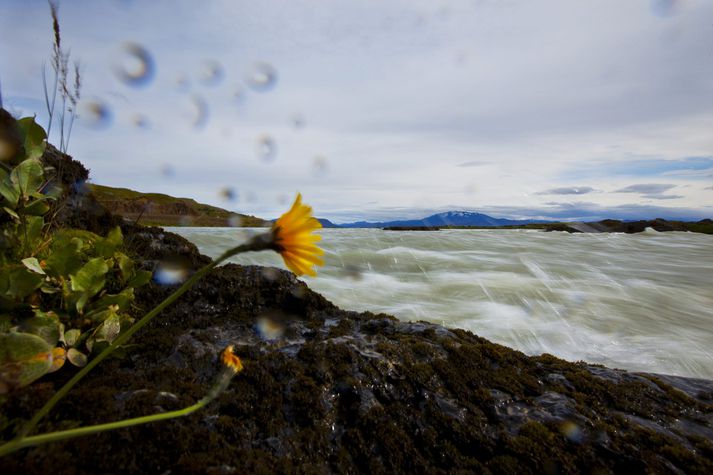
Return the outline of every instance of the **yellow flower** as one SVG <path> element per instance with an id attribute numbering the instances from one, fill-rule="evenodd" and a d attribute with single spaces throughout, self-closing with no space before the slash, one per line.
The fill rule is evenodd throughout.
<path id="1" fill-rule="evenodd" d="M 318 257 L 325 252 L 314 244 L 322 238 L 312 232 L 322 227 L 321 223 L 312 216 L 312 208 L 301 203 L 301 196 L 299 192 L 291 209 L 274 222 L 272 229 L 273 243 L 276 249 L 282 256 L 287 267 L 297 275 L 305 275 L 316 276 L 315 265 L 324 266 L 324 261 Z"/>
<path id="2" fill-rule="evenodd" d="M 230 369 L 236 374 L 243 370 L 243 366 L 240 358 L 233 353 L 234 346 L 232 344 L 224 349 L 221 353 L 221 361 L 226 367 Z"/>

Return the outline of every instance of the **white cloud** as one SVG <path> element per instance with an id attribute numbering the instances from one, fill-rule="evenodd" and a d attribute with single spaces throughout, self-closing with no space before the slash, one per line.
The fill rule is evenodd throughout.
<path id="1" fill-rule="evenodd" d="M 180 195 L 269 217 L 279 214 L 286 196 L 300 189 L 322 217 L 401 217 L 410 210 L 545 206 L 541 190 L 563 189 L 582 182 L 594 189 L 619 189 L 632 184 L 632 179 L 591 172 L 593 164 L 617 164 L 644 156 L 665 160 L 710 156 L 713 146 L 709 125 L 713 119 L 713 87 L 708 48 L 713 2 L 690 0 L 662 14 L 644 2 L 601 1 L 592 4 L 559 0 L 537 2 L 453 1 L 443 7 L 427 0 L 339 2 L 293 1 L 254 2 L 226 0 L 197 3 L 190 1 L 123 2 L 99 0 L 91 2 L 64 2 L 60 11 L 65 44 L 82 60 L 86 98 L 99 98 L 112 108 L 113 122 L 105 132 L 77 126 L 70 151 L 90 168 L 95 182 Z M 5 103 L 26 113 L 42 113 L 41 86 L 38 71 L 51 46 L 50 20 L 45 3 L 14 0 L 0 3 L 0 32 L 18 41 L 0 43 L 0 66 Z M 156 61 L 156 78 L 144 88 L 131 88 L 117 78 L 113 71 L 127 40 L 146 46 Z M 279 74 L 274 89 L 258 93 L 245 85 L 245 78 L 256 61 L 267 61 Z M 614 207 L 647 197 L 601 193 L 588 195 L 599 207 Z M 273 162 L 262 162 L 255 152 L 256 142 L 265 133 L 274 139 L 279 150 Z M 224 76 L 212 86 L 200 81 L 208 61 L 218 61 Z M 677 202 L 689 209 L 702 209 L 705 196 L 683 189 Z M 201 130 L 191 126 L 196 114 L 193 96 L 207 104 L 207 123 Z M 692 170 L 665 178 L 673 185 L 682 185 L 710 171 Z M 236 203 L 222 201 L 217 190 L 232 185 L 242 198 Z M 132 125 L 137 115 L 145 116 L 151 125 L 147 130 Z M 167 163 L 176 170 L 171 179 L 160 172 Z M 574 169 L 582 172 L 577 181 L 563 175 Z M 305 119 L 299 129 L 291 124 L 297 114 Z M 187 78 L 187 86 L 177 86 L 179 76 Z M 320 156 L 327 167 L 314 165 Z"/>

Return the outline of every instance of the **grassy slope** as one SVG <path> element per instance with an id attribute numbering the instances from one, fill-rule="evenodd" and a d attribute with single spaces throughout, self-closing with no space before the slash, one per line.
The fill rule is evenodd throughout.
<path id="1" fill-rule="evenodd" d="M 253 227 L 270 226 L 267 222 L 254 216 L 231 212 L 221 208 L 200 203 L 188 198 L 178 198 L 158 193 L 143 193 L 124 188 L 117 188 L 94 184 L 90 184 L 89 189 L 96 199 L 110 211 L 132 221 L 139 219 L 140 223 L 146 225 L 171 226 L 228 226 Z"/>

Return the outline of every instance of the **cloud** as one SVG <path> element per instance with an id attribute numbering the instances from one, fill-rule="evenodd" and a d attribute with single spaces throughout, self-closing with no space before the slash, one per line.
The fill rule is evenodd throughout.
<path id="1" fill-rule="evenodd" d="M 684 197 L 681 195 L 675 195 L 653 194 L 646 194 L 648 195 L 643 195 L 643 198 L 662 200 L 679 199 Z"/>
<path id="2" fill-rule="evenodd" d="M 563 175 L 563 179 L 576 179 L 594 177 L 628 176 L 645 177 L 661 176 L 700 179 L 708 177 L 713 170 L 713 156 L 694 156 L 675 159 L 625 157 L 622 159 L 611 161 L 598 160 L 587 164 L 580 164 L 567 170 Z"/>
<path id="3" fill-rule="evenodd" d="M 564 187 L 554 188 L 547 190 L 541 191 L 534 194 L 538 195 L 578 195 L 590 193 L 597 191 L 593 188 L 588 186 L 583 187 Z"/>
<path id="4" fill-rule="evenodd" d="M 638 220 L 660 218 L 672 220 L 696 221 L 713 216 L 713 211 L 684 207 L 665 207 L 647 204 L 630 203 L 611 206 L 604 206 L 596 203 L 586 202 L 569 203 L 565 202 L 551 202 L 541 207 L 528 207 L 494 206 L 479 208 L 480 212 L 496 217 L 504 217 L 514 219 L 531 219 L 581 221 L 596 221 L 605 219 Z"/>
<path id="5" fill-rule="evenodd" d="M 710 187 L 703 188 L 706 190 L 713 190 L 713 186 L 708 186 Z"/>
<path id="6" fill-rule="evenodd" d="M 668 190 L 673 188 L 677 185 L 669 184 L 634 184 L 626 187 L 615 191 L 615 193 L 637 193 L 649 195 L 659 194 L 663 193 Z"/>
<path id="7" fill-rule="evenodd" d="M 488 164 L 491 162 L 483 161 L 468 161 L 470 162 L 466 162 L 458 164 L 457 167 L 474 167 L 483 166 Z"/>

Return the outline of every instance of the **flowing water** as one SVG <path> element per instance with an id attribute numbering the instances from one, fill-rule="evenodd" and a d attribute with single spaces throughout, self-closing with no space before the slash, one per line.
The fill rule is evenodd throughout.
<path id="1" fill-rule="evenodd" d="M 463 329 L 530 354 L 548 353 L 570 360 L 582 360 L 619 368 L 713 379 L 713 235 L 649 231 L 638 234 L 584 234 L 550 233 L 528 230 L 444 230 L 432 232 L 401 232 L 372 229 L 322 229 L 326 261 L 317 278 L 304 278 L 308 285 L 344 309 L 389 313 L 403 320 L 425 320 Z M 213 257 L 262 230 L 227 228 L 170 228 L 196 244 L 202 253 Z M 279 256 L 272 252 L 239 255 L 233 262 L 284 267 Z"/>

